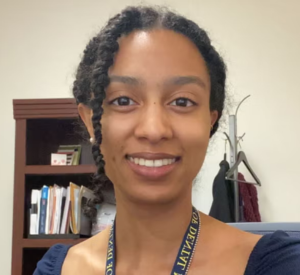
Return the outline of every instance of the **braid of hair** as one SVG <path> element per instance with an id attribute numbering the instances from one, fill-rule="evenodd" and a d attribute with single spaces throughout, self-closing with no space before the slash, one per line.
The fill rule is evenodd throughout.
<path id="1" fill-rule="evenodd" d="M 97 171 L 94 178 L 96 184 L 95 185 L 94 191 L 97 196 L 97 202 L 100 203 L 103 201 L 102 190 L 110 181 L 105 173 L 105 162 L 100 147 L 102 140 L 102 129 L 101 120 L 103 113 L 103 109 L 102 105 L 106 95 L 105 90 L 109 83 L 108 71 L 109 67 L 113 65 L 114 57 L 119 48 L 118 40 L 122 34 L 126 34 L 129 33 L 138 25 L 137 22 L 140 17 L 135 10 L 129 10 L 110 19 L 106 27 L 100 32 L 97 53 L 97 61 L 94 66 L 92 71 L 91 88 L 93 94 L 93 98 L 91 101 L 91 107 L 93 111 L 92 121 L 94 130 L 95 141 L 92 147 L 92 154 L 97 167 Z"/>

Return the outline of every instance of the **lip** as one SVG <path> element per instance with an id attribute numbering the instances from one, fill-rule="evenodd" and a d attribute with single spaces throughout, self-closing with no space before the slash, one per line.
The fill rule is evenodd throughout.
<path id="1" fill-rule="evenodd" d="M 148 160 L 166 159 L 175 158 L 176 160 L 175 162 L 169 165 L 165 165 L 160 167 L 148 167 L 139 165 L 132 162 L 127 158 L 126 159 L 127 163 L 134 173 L 146 179 L 151 180 L 157 180 L 168 175 L 169 174 L 174 170 L 179 163 L 181 159 L 180 157 L 174 155 L 162 153 L 133 153 L 135 154 L 130 154 L 126 155 L 129 157 L 138 158 L 150 159 Z"/>

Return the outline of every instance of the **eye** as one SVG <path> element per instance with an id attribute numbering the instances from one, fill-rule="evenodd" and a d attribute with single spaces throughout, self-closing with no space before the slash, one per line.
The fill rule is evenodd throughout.
<path id="1" fill-rule="evenodd" d="M 110 102 L 110 104 L 120 106 L 128 106 L 137 104 L 134 101 L 128 97 L 122 96 L 124 97 L 121 97 L 117 98 Z"/>
<path id="2" fill-rule="evenodd" d="M 195 103 L 187 98 L 177 98 L 177 99 L 171 102 L 170 105 L 172 106 L 187 107 L 194 106 L 195 104 Z"/>

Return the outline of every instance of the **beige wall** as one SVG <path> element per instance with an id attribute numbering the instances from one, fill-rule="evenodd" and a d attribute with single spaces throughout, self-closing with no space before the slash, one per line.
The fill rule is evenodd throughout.
<path id="1" fill-rule="evenodd" d="M 300 221 L 299 139 L 300 131 L 300 93 L 299 86 L 300 72 L 299 68 L 300 60 L 300 2 L 296 0 L 255 0 L 251 1 L 219 0 L 156 1 L 152 0 L 151 4 L 167 4 L 194 20 L 208 30 L 216 46 L 223 54 L 228 65 L 229 73 L 228 87 L 238 101 L 248 94 L 253 95 L 240 110 L 238 121 L 239 133 L 247 133 L 242 145 L 254 169 L 261 179 L 263 187 L 259 189 L 260 204 L 262 216 L 265 221 Z M 1 170 L 0 191 L 0 258 L 1 274 L 6 275 L 10 274 L 14 157 L 14 123 L 12 109 L 12 98 L 50 98 L 71 96 L 71 85 L 76 65 L 79 60 L 79 56 L 88 40 L 109 17 L 126 5 L 139 2 L 122 0 L 98 1 L 87 0 L 43 1 L 0 1 L 0 124 L 1 128 L 0 141 L 0 164 Z M 208 212 L 211 202 L 211 185 L 224 151 L 223 135 L 218 135 L 211 144 L 206 162 L 193 194 L 194 203 L 201 211 Z"/>

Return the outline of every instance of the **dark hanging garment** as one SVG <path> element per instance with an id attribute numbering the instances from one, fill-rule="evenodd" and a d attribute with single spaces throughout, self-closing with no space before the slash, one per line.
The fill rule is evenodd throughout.
<path id="1" fill-rule="evenodd" d="M 226 174 L 230 167 L 229 163 L 224 160 L 220 164 L 220 169 L 214 180 L 213 187 L 213 202 L 209 214 L 210 216 L 219 220 L 226 223 L 230 223 L 234 222 L 234 196 L 233 185 L 231 181 L 226 179 Z"/>
<path id="2" fill-rule="evenodd" d="M 239 188 L 240 198 L 243 202 L 243 211 L 244 221 L 247 222 L 261 222 L 261 218 L 259 210 L 258 199 L 257 191 L 255 186 L 252 184 L 248 184 L 243 182 L 239 182 Z M 238 176 L 238 180 L 242 181 L 246 181 L 243 175 L 244 174 L 239 173 Z"/>

